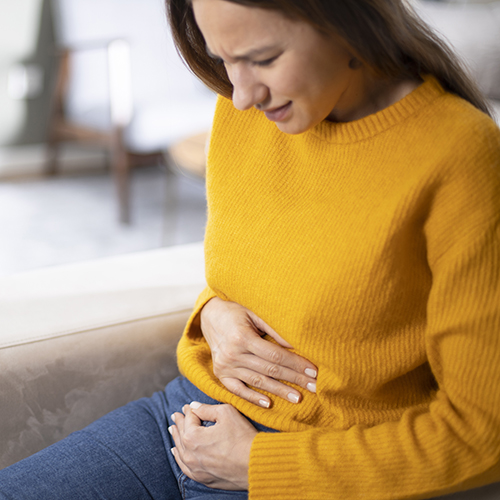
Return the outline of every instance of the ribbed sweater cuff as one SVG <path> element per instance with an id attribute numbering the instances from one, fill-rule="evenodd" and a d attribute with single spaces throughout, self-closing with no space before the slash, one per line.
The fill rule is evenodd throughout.
<path id="1" fill-rule="evenodd" d="M 196 301 L 194 309 L 186 325 L 182 336 L 177 347 L 177 353 L 178 367 L 181 374 L 187 376 L 185 363 L 183 363 L 188 353 L 194 344 L 200 344 L 200 342 L 204 340 L 201 330 L 200 323 L 200 311 L 208 301 L 217 295 L 207 286 L 201 293 Z M 201 364 L 198 367 L 202 367 L 205 365 Z M 197 361 L 201 363 L 201 359 Z"/>
<path id="2" fill-rule="evenodd" d="M 293 498 L 307 499 L 308 495 L 301 481 L 300 457 L 297 451 L 301 449 L 301 442 L 303 438 L 307 439 L 308 432 L 294 433 L 258 433 L 252 444 L 249 473 L 249 500 L 267 500 L 271 498 L 275 500 L 290 498 L 289 492 L 294 491 Z"/>
<path id="3" fill-rule="evenodd" d="M 199 316 L 202 309 L 207 302 L 218 295 L 214 292 L 211 288 L 207 286 L 201 293 L 196 301 L 194 309 L 186 325 L 184 334 L 191 338 L 195 338 L 201 336 L 201 329 L 199 328 L 200 322 Z"/>

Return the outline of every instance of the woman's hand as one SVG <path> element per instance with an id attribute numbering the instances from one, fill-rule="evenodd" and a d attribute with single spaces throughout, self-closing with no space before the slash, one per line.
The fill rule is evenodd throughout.
<path id="1" fill-rule="evenodd" d="M 170 426 L 169 431 L 173 437 L 175 444 L 172 452 L 177 463 L 183 472 L 192 479 L 209 487 L 227 490 L 248 490 L 248 474 L 251 444 L 257 432 L 250 422 L 233 407 L 229 405 L 203 405 L 197 402 L 193 402 L 183 408 L 184 415 L 180 413 L 175 413 L 172 418 L 176 425 Z M 216 422 L 213 426 L 206 427 L 202 425 L 202 420 Z"/>
<path id="2" fill-rule="evenodd" d="M 201 311 L 201 330 L 211 349 L 214 374 L 229 391 L 261 407 L 269 408 L 271 402 L 268 397 L 249 388 L 246 384 L 266 391 L 294 403 L 298 403 L 301 398 L 300 392 L 279 381 L 281 380 L 293 383 L 312 392 L 316 391 L 317 368 L 309 361 L 289 351 L 292 346 L 288 343 L 261 319 L 249 310 L 233 302 L 224 301 L 218 298 L 212 298 Z M 271 336 L 279 345 L 270 342 L 261 338 L 265 334 Z"/>

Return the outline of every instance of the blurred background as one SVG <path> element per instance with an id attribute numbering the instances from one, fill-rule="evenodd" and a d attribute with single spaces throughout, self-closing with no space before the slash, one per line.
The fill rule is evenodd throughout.
<path id="1" fill-rule="evenodd" d="M 0 0 L 0 276 L 41 267 L 203 240 L 206 217 L 204 179 L 205 145 L 212 119 L 216 97 L 192 76 L 176 53 L 168 28 L 163 0 Z"/>
<path id="2" fill-rule="evenodd" d="M 204 175 L 205 149 L 216 97 L 194 78 L 181 61 L 175 50 L 166 21 L 164 0 L 0 0 L 0 276 L 48 266 L 203 240 L 206 219 Z M 463 57 L 485 92 L 499 107 L 500 97 L 500 1 L 451 1 L 409 0 L 444 35 Z"/>

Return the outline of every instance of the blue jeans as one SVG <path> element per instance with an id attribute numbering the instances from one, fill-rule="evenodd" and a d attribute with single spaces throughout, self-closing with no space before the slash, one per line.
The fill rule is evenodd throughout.
<path id="1" fill-rule="evenodd" d="M 131 403 L 112 412 L 80 431 L 26 459 L 0 471 L 0 500 L 75 500 L 114 499 L 119 500 L 228 499 L 248 499 L 247 491 L 227 491 L 209 488 L 190 479 L 182 473 L 169 450 L 175 445 L 167 429 L 173 423 L 169 416 L 194 400 L 207 404 L 219 404 L 199 390 L 185 378 L 179 377 L 167 385 L 164 391 Z M 252 421 L 253 425 L 261 432 L 276 432 L 267 428 Z"/>

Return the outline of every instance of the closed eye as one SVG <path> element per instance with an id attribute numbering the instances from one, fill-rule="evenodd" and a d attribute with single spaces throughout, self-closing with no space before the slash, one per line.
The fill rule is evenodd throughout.
<path id="1" fill-rule="evenodd" d="M 264 67 L 269 66 L 278 58 L 276 57 L 272 57 L 274 58 L 270 58 L 263 61 L 255 61 L 251 63 L 255 66 Z M 211 59 L 218 65 L 226 64 L 225 63 L 225 62 L 222 58 L 216 57 L 212 57 Z"/>
<path id="2" fill-rule="evenodd" d="M 261 61 L 256 61 L 253 63 L 254 65 L 263 67 L 271 65 L 279 56 L 277 56 Z"/>

